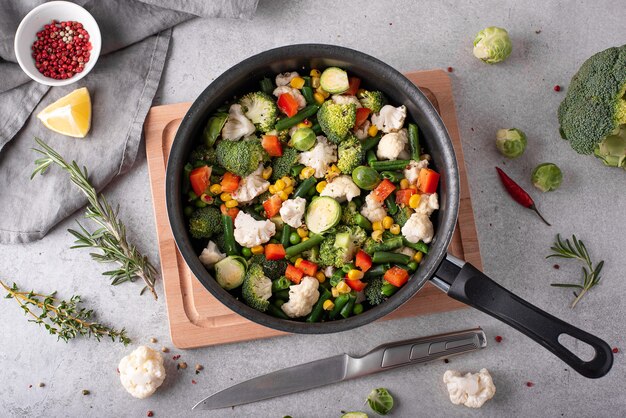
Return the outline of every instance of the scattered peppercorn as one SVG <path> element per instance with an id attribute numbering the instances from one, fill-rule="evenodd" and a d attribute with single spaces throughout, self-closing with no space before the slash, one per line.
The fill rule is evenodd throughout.
<path id="1" fill-rule="evenodd" d="M 168 353 L 169 351 L 170 350 L 166 347 L 162 347 L 161 350 L 163 353 Z"/>
<path id="2" fill-rule="evenodd" d="M 44 387 L 46 385 L 42 382 L 41 382 L 37 385 L 40 387 Z"/>
<path id="3" fill-rule="evenodd" d="M 182 355 L 175 355 L 171 358 L 174 360 L 178 360 L 181 356 Z"/>
<path id="4" fill-rule="evenodd" d="M 447 359 L 444 359 L 444 363 L 447 363 L 445 364 L 449 363 L 449 359 L 445 358 Z"/>
<path id="5" fill-rule="evenodd" d="M 192 379 L 191 382 L 193 384 L 197 384 L 197 382 L 196 381 Z"/>
<path id="6" fill-rule="evenodd" d="M 559 268 L 560 270 L 560 265 L 556 264 L 555 265 L 554 263 L 553 268 L 558 270 Z"/>
<path id="7" fill-rule="evenodd" d="M 89 395 L 90 393 L 90 391 L 88 390 L 82 390 L 82 394 L 85 396 Z"/>
<path id="8" fill-rule="evenodd" d="M 620 350 L 616 347 L 615 346 L 612 350 L 613 353 L 618 353 L 619 351 Z"/>
<path id="9" fill-rule="evenodd" d="M 148 412 L 147 410 L 147 416 L 149 417 L 153 417 L 154 414 L 153 411 L 149 410 Z"/>
<path id="10" fill-rule="evenodd" d="M 529 387 L 533 387 L 534 385 L 534 383 L 530 381 L 528 381 L 527 383 L 526 381 L 526 386 Z"/>
<path id="11" fill-rule="evenodd" d="M 32 388 L 33 385 L 31 383 L 29 386 L 29 389 Z"/>
<path id="12" fill-rule="evenodd" d="M 539 30 L 536 30 L 535 33 L 537 34 L 539 34 L 543 31 Z"/>
<path id="13" fill-rule="evenodd" d="M 503 338 L 501 336 L 497 335 L 496 337 L 495 335 L 495 341 L 498 343 L 502 342 Z"/>
<path id="14" fill-rule="evenodd" d="M 554 89 L 554 91 L 558 92 L 562 89 L 561 88 L 559 85 L 555 85 L 553 89 Z"/>
<path id="15" fill-rule="evenodd" d="M 156 338 L 152 337 L 151 339 L 150 337 L 150 342 L 153 343 L 157 343 L 158 341 Z"/>
<path id="16" fill-rule="evenodd" d="M 453 67 L 447 67 L 447 71 L 451 73 L 452 71 L 453 73 Z"/>

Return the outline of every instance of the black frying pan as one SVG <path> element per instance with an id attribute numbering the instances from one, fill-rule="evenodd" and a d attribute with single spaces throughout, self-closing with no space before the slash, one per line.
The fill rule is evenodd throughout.
<path id="1" fill-rule="evenodd" d="M 343 331 L 367 324 L 390 313 L 411 298 L 429 280 L 451 297 L 493 316 L 522 332 L 549 350 L 581 374 L 589 378 L 600 378 L 610 370 L 613 360 L 611 349 L 606 342 L 543 311 L 509 292 L 472 266 L 446 254 L 456 223 L 459 205 L 459 173 L 453 148 L 445 126 L 434 108 L 422 92 L 401 74 L 383 62 L 368 55 L 346 48 L 328 45 L 304 44 L 282 47 L 267 51 L 247 59 L 228 70 L 208 86 L 195 101 L 183 119 L 169 155 L 166 176 L 166 190 L 168 215 L 177 246 L 193 273 L 214 296 L 232 310 L 252 321 L 271 328 L 294 333 L 327 333 Z M 220 287 L 199 261 L 198 251 L 188 233 L 181 194 L 183 167 L 209 116 L 226 101 L 237 95 L 258 89 L 258 81 L 265 76 L 274 77 L 277 73 L 302 68 L 323 68 L 329 66 L 338 66 L 361 78 L 368 88 L 383 91 L 393 104 L 406 106 L 411 117 L 420 127 L 423 146 L 432 157 L 432 167 L 441 174 L 439 190 L 440 206 L 433 221 L 436 233 L 428 254 L 407 284 L 386 302 L 354 317 L 321 323 L 308 323 L 277 318 L 250 308 Z M 567 334 L 592 346 L 595 351 L 594 359 L 585 362 L 557 341 L 561 334 Z"/>

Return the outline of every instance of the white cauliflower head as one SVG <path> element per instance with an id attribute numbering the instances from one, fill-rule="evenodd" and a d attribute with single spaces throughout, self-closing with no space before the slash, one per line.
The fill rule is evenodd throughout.
<path id="1" fill-rule="evenodd" d="M 295 318 L 305 316 L 311 313 L 313 306 L 319 298 L 320 293 L 318 289 L 319 283 L 317 279 L 306 275 L 299 284 L 290 286 L 289 296 L 289 300 L 281 306 L 281 308 L 285 314 L 291 318 Z"/>
<path id="2" fill-rule="evenodd" d="M 282 219 L 285 223 L 294 228 L 299 228 L 302 224 L 302 219 L 305 212 L 306 202 L 305 198 L 299 197 L 294 198 L 296 199 L 289 199 L 283 202 L 279 212 Z"/>
<path id="3" fill-rule="evenodd" d="M 300 110 L 306 106 L 306 100 L 299 90 L 291 87 L 288 85 L 283 85 L 285 86 L 280 86 L 273 90 L 273 95 L 278 98 L 281 95 L 286 93 L 291 95 L 295 100 L 298 104 L 298 109 Z"/>
<path id="4" fill-rule="evenodd" d="M 332 101 L 336 104 L 355 104 L 357 108 L 361 108 L 362 106 L 360 102 L 356 96 L 339 94 L 335 94 L 331 96 Z"/>
<path id="5" fill-rule="evenodd" d="M 351 176 L 345 175 L 340 175 L 327 184 L 320 194 L 320 196 L 326 196 L 331 197 L 340 202 L 351 201 L 355 197 L 360 195 L 361 190 L 354 182 Z"/>
<path id="6" fill-rule="evenodd" d="M 328 142 L 324 136 L 318 136 L 316 144 L 313 148 L 308 151 L 300 153 L 298 160 L 300 163 L 315 169 L 314 177 L 319 178 L 324 177 L 329 168 L 332 163 L 337 162 L 337 146 Z"/>
<path id="7" fill-rule="evenodd" d="M 275 81 L 276 86 L 284 86 L 289 85 L 292 79 L 299 76 L 298 72 L 284 72 L 286 73 L 281 73 L 276 76 Z"/>
<path id="8" fill-rule="evenodd" d="M 236 191 L 232 193 L 232 197 L 240 203 L 247 203 L 253 200 L 257 196 L 268 190 L 270 183 L 263 178 L 262 175 L 263 165 L 259 163 L 259 167 L 252 173 L 241 180 Z"/>
<path id="9" fill-rule="evenodd" d="M 434 235 L 434 229 L 432 223 L 429 218 L 429 216 L 422 213 L 413 213 L 402 228 L 401 231 L 402 235 L 411 243 L 416 243 L 421 240 L 427 244 L 431 242 Z"/>
<path id="10" fill-rule="evenodd" d="M 388 133 L 383 136 L 378 144 L 377 152 L 376 154 L 379 159 L 386 159 L 390 160 L 403 159 L 408 159 L 409 155 L 406 149 L 408 142 L 408 136 L 406 128 L 396 132 Z"/>
<path id="11" fill-rule="evenodd" d="M 428 164 L 428 160 L 424 159 L 420 159 L 422 160 L 416 161 L 412 160 L 408 166 L 404 170 L 404 177 L 408 180 L 410 184 L 415 185 L 417 184 L 417 180 L 420 172 L 422 168 L 427 168 Z"/>
<path id="12" fill-rule="evenodd" d="M 127 356 L 123 357 L 118 366 L 121 382 L 124 387 L 133 397 L 141 399 L 151 396 L 163 382 L 166 376 L 166 372 L 163 363 L 163 359 L 160 353 L 146 346 L 140 346 Z"/>
<path id="13" fill-rule="evenodd" d="M 199 256 L 199 258 L 203 265 L 210 268 L 216 263 L 226 257 L 226 254 L 221 253 L 217 246 L 213 241 L 209 241 L 207 246 L 202 252 Z"/>
<path id="14" fill-rule="evenodd" d="M 405 121 L 407 110 L 405 106 L 396 107 L 389 105 L 384 105 L 378 113 L 372 115 L 372 121 L 379 129 L 385 133 L 395 132 L 401 129 Z"/>
<path id="15" fill-rule="evenodd" d="M 414 209 L 417 213 L 421 213 L 430 216 L 435 210 L 439 209 L 438 196 L 436 192 L 432 194 L 421 194 L 420 199 L 418 206 Z"/>
<path id="16" fill-rule="evenodd" d="M 377 201 L 373 196 L 373 191 L 365 197 L 365 204 L 361 210 L 361 214 L 367 218 L 370 222 L 374 222 L 381 221 L 388 214 L 382 204 Z"/>
<path id="17" fill-rule="evenodd" d="M 468 373 L 463 376 L 459 371 L 448 370 L 444 373 L 443 380 L 446 385 L 452 403 L 458 405 L 462 404 L 471 408 L 480 408 L 484 403 L 495 395 L 496 389 L 492 378 L 487 369 L 483 368 L 477 373 Z"/>
<path id="18" fill-rule="evenodd" d="M 230 140 L 238 140 L 243 137 L 251 135 L 255 132 L 255 126 L 244 114 L 241 105 L 237 104 L 230 105 L 227 121 L 222 129 L 222 138 Z"/>
<path id="19" fill-rule="evenodd" d="M 269 241 L 276 231 L 276 227 L 274 223 L 269 220 L 258 221 L 248 214 L 242 211 L 240 211 L 237 215 L 234 222 L 234 238 L 239 244 L 245 247 L 254 247 L 265 243 Z"/>

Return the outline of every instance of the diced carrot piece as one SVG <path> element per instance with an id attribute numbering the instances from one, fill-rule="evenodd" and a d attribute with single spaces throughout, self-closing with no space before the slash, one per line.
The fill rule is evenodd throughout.
<path id="1" fill-rule="evenodd" d="M 393 266 L 393 267 L 386 271 L 383 277 L 385 281 L 397 287 L 401 287 L 409 280 L 409 275 L 408 271 L 401 268 L 397 266 Z"/>
<path id="2" fill-rule="evenodd" d="M 422 168 L 418 176 L 418 188 L 424 193 L 434 193 L 437 191 L 438 183 L 440 175 L 433 170 L 426 168 Z"/>
<path id="3" fill-rule="evenodd" d="M 303 260 L 298 264 L 298 268 L 301 270 L 308 276 L 314 277 L 317 272 L 318 268 L 318 265 L 314 263 L 307 260 Z"/>
<path id="4" fill-rule="evenodd" d="M 279 195 L 275 194 L 262 203 L 266 213 L 266 216 L 268 219 L 277 215 L 278 214 L 283 202 Z"/>
<path id="5" fill-rule="evenodd" d="M 235 207 L 231 208 L 226 208 L 225 204 L 221 204 L 220 207 L 221 213 L 230 216 L 233 221 L 234 222 L 239 212 L 239 208 Z"/>
<path id="6" fill-rule="evenodd" d="M 224 192 L 232 193 L 238 189 L 241 178 L 233 173 L 227 172 L 223 175 L 223 177 L 221 182 L 222 190 Z"/>
<path id="7" fill-rule="evenodd" d="M 279 157 L 283 155 L 282 146 L 277 135 L 262 135 L 262 146 L 268 154 L 272 157 Z"/>
<path id="8" fill-rule="evenodd" d="M 408 188 L 409 189 L 402 189 L 397 191 L 395 197 L 396 195 L 396 203 L 399 204 L 409 205 L 409 201 L 411 196 L 416 193 L 416 191 L 412 189 Z"/>
<path id="9" fill-rule="evenodd" d="M 294 97 L 289 93 L 284 93 L 279 96 L 277 101 L 277 105 L 279 109 L 289 117 L 294 116 L 298 111 L 298 104 Z"/>
<path id="10" fill-rule="evenodd" d="M 290 264 L 286 267 L 285 275 L 292 283 L 299 284 L 304 276 L 304 272 L 301 270 Z"/>
<path id="11" fill-rule="evenodd" d="M 388 196 L 395 190 L 396 186 L 388 179 L 384 179 L 373 191 L 373 198 L 377 200 L 379 203 L 383 203 Z"/>
<path id="12" fill-rule="evenodd" d="M 282 244 L 274 244 L 270 243 L 265 245 L 265 256 L 267 260 L 275 260 L 284 259 L 286 254 L 284 248 Z"/>

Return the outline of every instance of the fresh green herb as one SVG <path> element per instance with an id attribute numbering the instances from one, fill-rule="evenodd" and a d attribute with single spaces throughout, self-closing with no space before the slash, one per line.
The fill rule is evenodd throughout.
<path id="1" fill-rule="evenodd" d="M 48 295 L 38 293 L 21 291 L 15 283 L 10 287 L 0 280 L 0 284 L 8 293 L 5 299 L 15 299 L 25 313 L 33 318 L 28 321 L 43 325 L 51 335 L 56 335 L 58 340 L 68 341 L 78 336 L 95 337 L 99 342 L 102 337 L 110 337 L 112 341 L 118 341 L 126 345 L 132 341 L 127 337 L 125 329 L 117 330 L 93 321 L 94 312 L 78 306 L 81 302 L 80 295 L 74 295 L 68 300 L 59 300 L 54 292 Z M 36 314 L 35 310 L 41 310 Z"/>
<path id="2" fill-rule="evenodd" d="M 600 279 L 600 274 L 605 261 L 601 261 L 594 267 L 587 250 L 583 242 L 577 239 L 573 234 L 571 243 L 567 238 L 564 242 L 557 233 L 556 241 L 551 249 L 554 253 L 547 256 L 546 258 L 550 258 L 555 257 L 569 259 L 577 259 L 587 265 L 582 267 L 583 277 L 582 284 L 566 283 L 553 283 L 552 286 L 557 287 L 571 288 L 578 289 L 578 293 L 574 292 L 575 298 L 571 305 L 573 309 L 586 292 L 599 283 Z"/>
<path id="3" fill-rule="evenodd" d="M 375 412 L 381 415 L 386 415 L 390 412 L 393 407 L 394 402 L 392 396 L 387 389 L 383 388 L 378 388 L 372 390 L 368 396 L 367 401 L 371 409 Z"/>
<path id="4" fill-rule="evenodd" d="M 89 182 L 87 169 L 83 167 L 82 171 L 76 162 L 67 163 L 62 156 L 41 140 L 36 138 L 36 142 L 42 148 L 33 150 L 45 156 L 35 161 L 36 168 L 31 176 L 31 180 L 37 173 L 44 174 L 51 165 L 55 164 L 67 172 L 70 176 L 71 181 L 80 189 L 87 198 L 89 204 L 86 209 L 85 217 L 95 222 L 100 227 L 92 232 L 87 231 L 79 222 L 80 230 L 67 230 L 76 238 L 75 245 L 70 248 L 94 248 L 101 251 L 101 253 L 91 253 L 91 258 L 99 262 L 110 262 L 119 264 L 119 268 L 102 273 L 106 276 L 110 276 L 113 285 L 142 278 L 146 285 L 141 293 L 147 288 L 157 300 L 157 295 L 154 288 L 157 272 L 149 260 L 138 251 L 135 246 L 129 243 L 126 236 L 126 227 L 118 217 L 119 208 L 113 209 L 102 194 L 98 194 L 96 190 Z"/>

